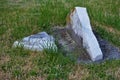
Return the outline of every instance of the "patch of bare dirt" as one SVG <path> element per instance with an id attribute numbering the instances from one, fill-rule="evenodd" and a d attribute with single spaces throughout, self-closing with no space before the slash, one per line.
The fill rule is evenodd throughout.
<path id="1" fill-rule="evenodd" d="M 87 55 L 86 51 L 77 44 L 76 43 L 70 36 L 71 35 L 67 32 L 66 28 L 60 27 L 56 27 L 55 29 L 54 27 L 53 34 L 56 39 L 57 42 L 58 40 L 58 45 L 59 49 L 61 49 L 65 55 L 69 56 L 70 55 L 73 53 L 76 58 L 77 56 L 78 60 L 83 61 L 89 61 L 90 59 L 89 55 Z"/>
<path id="2" fill-rule="evenodd" d="M 71 53 L 75 55 L 74 57 L 78 57 L 77 58 L 77 62 L 80 63 L 80 62 L 87 63 L 93 63 L 93 61 L 91 61 L 90 57 L 86 51 L 77 44 L 76 43 L 70 36 L 71 35 L 67 32 L 66 28 L 62 27 L 57 27 L 53 28 L 53 35 L 58 43 L 59 50 L 60 49 L 61 49 L 65 55 L 69 56 L 70 55 L 72 54 Z M 119 48 L 111 44 L 107 41 L 101 38 L 98 34 L 94 32 L 95 35 L 97 39 L 101 49 L 103 53 L 103 60 L 97 61 L 95 62 L 104 62 L 105 60 L 116 59 L 120 59 L 120 53 Z M 113 31 L 113 29 L 110 30 Z M 71 56 L 72 57 L 73 59 L 73 56 Z"/>

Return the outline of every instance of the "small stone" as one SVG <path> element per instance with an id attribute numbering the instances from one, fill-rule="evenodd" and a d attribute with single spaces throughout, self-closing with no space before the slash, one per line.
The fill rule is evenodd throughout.
<path id="1" fill-rule="evenodd" d="M 16 46 L 20 47 L 24 47 L 25 49 L 29 49 L 33 51 L 42 51 L 44 49 L 51 49 L 55 51 L 57 50 L 57 45 L 56 47 L 55 41 L 53 37 L 54 36 L 50 36 L 45 32 L 40 32 L 40 33 L 32 35 L 29 36 L 24 38 L 20 41 L 15 41 L 13 45 L 14 47 L 18 47 Z"/>

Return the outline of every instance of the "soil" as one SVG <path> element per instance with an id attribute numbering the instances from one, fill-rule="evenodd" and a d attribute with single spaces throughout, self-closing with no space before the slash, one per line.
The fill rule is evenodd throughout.
<path id="1" fill-rule="evenodd" d="M 58 44 L 58 48 L 61 49 L 66 56 L 71 56 L 69 57 L 77 59 L 77 62 L 80 63 L 97 63 L 102 62 L 107 60 L 111 60 L 116 59 L 114 60 L 120 59 L 120 52 L 119 48 L 114 46 L 108 42 L 109 41 L 102 39 L 95 31 L 94 33 L 97 39 L 103 54 L 103 59 L 98 61 L 92 62 L 94 61 L 91 61 L 90 57 L 87 53 L 83 48 L 78 46 L 78 44 L 76 44 L 74 40 L 71 38 L 66 29 L 67 28 L 61 27 L 55 27 L 52 29 L 53 35 L 55 38 Z M 74 54 L 74 58 L 73 56 Z"/>

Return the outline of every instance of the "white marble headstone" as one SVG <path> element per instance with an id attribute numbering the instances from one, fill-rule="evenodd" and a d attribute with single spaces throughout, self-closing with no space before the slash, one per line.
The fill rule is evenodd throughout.
<path id="1" fill-rule="evenodd" d="M 81 38 L 82 38 L 82 44 L 82 45 L 86 50 L 87 52 L 90 56 L 93 62 L 94 61 L 95 61 L 103 59 L 103 55 L 97 40 L 93 32 L 92 33 L 92 28 L 90 22 L 90 21 L 86 8 L 82 7 L 75 7 L 75 8 L 70 14 L 67 18 L 68 18 L 67 21 L 68 19 L 67 23 L 67 27 L 71 27 L 71 28 L 75 35 L 76 35 Z M 81 41 L 78 41 L 77 41 L 78 45 Z"/>

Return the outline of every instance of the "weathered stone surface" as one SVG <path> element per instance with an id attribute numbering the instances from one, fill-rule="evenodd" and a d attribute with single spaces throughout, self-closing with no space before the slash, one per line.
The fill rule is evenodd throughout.
<path id="1" fill-rule="evenodd" d="M 82 7 L 75 7 L 75 8 L 70 14 L 67 18 L 67 25 L 68 31 L 71 35 L 71 36 L 76 42 L 80 46 L 84 47 L 90 56 L 93 62 L 94 61 L 95 61 L 103 59 L 103 55 L 98 43 L 98 42 L 93 32 L 92 31 L 91 25 L 90 24 L 90 20 L 88 16 L 86 8 Z"/>
<path id="2" fill-rule="evenodd" d="M 52 49 L 56 51 L 57 49 L 57 47 L 54 42 L 54 38 L 51 36 L 50 36 L 45 32 L 40 32 L 40 33 L 23 38 L 21 41 L 15 41 L 13 45 L 14 47 L 18 47 L 16 46 L 20 47 L 24 47 L 25 49 L 29 49 L 33 51 L 42 51 L 44 49 Z"/>

